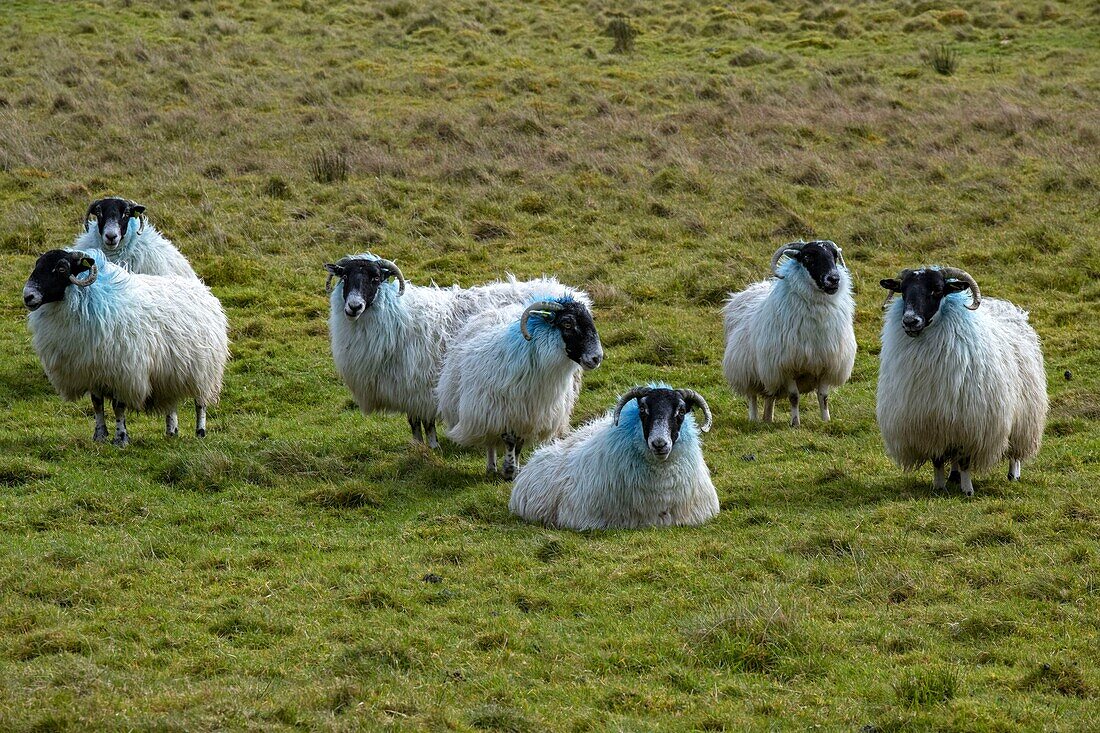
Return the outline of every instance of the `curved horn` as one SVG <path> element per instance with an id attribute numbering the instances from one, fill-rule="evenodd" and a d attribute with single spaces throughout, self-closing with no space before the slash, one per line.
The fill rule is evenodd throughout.
<path id="1" fill-rule="evenodd" d="M 710 430 L 713 420 L 711 411 L 705 399 L 698 393 L 693 390 L 687 389 L 682 389 L 678 391 L 682 397 L 689 406 L 697 406 L 703 410 L 705 421 L 700 430 L 705 433 Z"/>
<path id="2" fill-rule="evenodd" d="M 376 263 L 395 277 L 399 282 L 399 296 L 404 293 L 406 284 L 403 275 L 397 265 L 391 261 L 379 258 Z"/>
<path id="3" fill-rule="evenodd" d="M 773 254 L 770 269 L 775 278 L 784 279 L 784 276 L 778 274 L 776 268 L 780 260 L 784 255 L 797 254 L 806 243 L 804 242 L 793 242 L 782 246 Z"/>
<path id="4" fill-rule="evenodd" d="M 621 411 L 631 400 L 646 396 L 652 391 L 652 387 L 634 387 L 620 398 L 615 408 L 613 416 L 613 424 L 618 425 Z"/>
<path id="5" fill-rule="evenodd" d="M 555 312 L 563 310 L 564 306 L 560 303 L 553 301 L 539 301 L 528 306 L 524 311 L 520 319 L 520 329 L 522 334 L 527 341 L 533 340 L 527 328 L 527 321 L 531 314 L 538 312 Z"/>
<path id="6" fill-rule="evenodd" d="M 89 276 L 83 280 L 79 279 L 76 274 L 70 274 L 69 278 L 72 283 L 81 287 L 85 287 L 89 286 L 97 280 L 98 276 L 98 270 L 97 266 L 93 264 L 89 270 Z"/>
<path id="7" fill-rule="evenodd" d="M 889 291 L 882 305 L 882 310 L 885 310 L 889 305 L 892 299 L 896 293 L 893 291 Z M 901 282 L 913 271 L 910 269 L 903 269 L 899 274 L 897 279 Z"/>
<path id="8" fill-rule="evenodd" d="M 965 281 L 971 290 L 972 298 L 972 304 L 965 306 L 970 310 L 975 310 L 979 307 L 981 300 L 981 295 L 979 287 L 973 277 L 968 273 L 962 269 L 949 267 L 940 268 L 945 278 L 952 278 Z"/>

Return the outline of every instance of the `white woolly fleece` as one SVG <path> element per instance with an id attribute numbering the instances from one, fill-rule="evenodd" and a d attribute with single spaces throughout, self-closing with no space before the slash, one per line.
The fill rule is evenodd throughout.
<path id="1" fill-rule="evenodd" d="M 567 357 L 560 331 L 549 327 L 533 328 L 536 317 L 532 317 L 532 341 L 526 341 L 520 333 L 519 320 L 526 306 L 514 305 L 482 313 L 470 318 L 450 343 L 436 392 L 440 414 L 449 427 L 446 435 L 456 443 L 471 447 L 503 447 L 502 434 L 510 432 L 529 442 L 540 442 L 565 432 L 577 395 L 575 384 L 581 367 Z"/>
<path id="2" fill-rule="evenodd" d="M 845 267 L 837 267 L 841 279 L 838 292 L 830 296 L 817 288 L 808 272 L 797 261 L 789 260 L 779 269 L 784 279 L 761 281 L 738 293 L 732 294 L 724 309 L 726 346 L 723 363 L 725 376 L 733 391 L 746 396 L 782 396 L 788 394 L 788 383 L 795 381 L 800 394 L 821 389 L 828 391 L 845 383 L 851 375 L 856 353 L 856 343 L 853 325 L 855 306 L 851 293 L 850 275 Z"/>
<path id="3" fill-rule="evenodd" d="M 509 507 L 512 512 L 525 520 L 559 528 L 578 530 L 702 524 L 719 513 L 719 502 L 707 467 L 703 459 L 697 428 L 690 414 L 682 424 L 680 436 L 667 460 L 660 461 L 647 449 L 635 402 L 624 407 L 618 427 L 612 423 L 613 411 L 584 425 L 565 437 L 538 448 L 520 472 L 513 487 Z"/>
<path id="4" fill-rule="evenodd" d="M 147 222 L 141 234 L 136 231 L 139 227 L 137 218 L 131 217 L 120 247 L 110 251 L 103 248 L 102 238 L 94 222 L 89 222 L 85 231 L 75 239 L 71 249 L 87 251 L 96 250 L 101 251 L 109 261 L 135 273 L 168 276 L 188 277 L 197 279 L 197 275 L 187 260 L 177 248 L 153 226 Z"/>
<path id="5" fill-rule="evenodd" d="M 96 260 L 100 276 L 91 286 L 68 285 L 63 301 L 48 303 L 28 315 L 33 346 L 52 385 L 65 400 L 76 400 L 91 392 L 120 401 L 131 409 L 167 412 L 186 397 L 206 406 L 217 403 L 228 353 L 227 319 L 217 298 L 198 279 L 134 274 L 107 261 L 99 249 L 86 252 Z"/>
<path id="6" fill-rule="evenodd" d="M 884 315 L 876 411 L 882 437 L 890 458 L 908 470 L 940 456 L 970 457 L 970 471 L 983 472 L 1003 459 L 1031 459 L 1039 450 L 1048 407 L 1045 371 L 1038 336 L 1027 322 L 1027 313 L 1006 301 L 983 297 L 978 310 L 968 311 L 969 293 L 957 293 L 944 298 L 931 323 L 916 338 L 906 335 L 901 323 L 905 303 L 898 297 Z"/>

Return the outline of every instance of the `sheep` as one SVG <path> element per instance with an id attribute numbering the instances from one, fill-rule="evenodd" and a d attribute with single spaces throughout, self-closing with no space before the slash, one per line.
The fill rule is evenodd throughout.
<path id="1" fill-rule="evenodd" d="M 519 466 L 519 457 L 525 442 L 543 440 L 565 433 L 578 394 L 575 388 L 577 372 L 598 368 L 603 359 L 603 349 L 589 308 L 579 300 L 567 295 L 551 299 L 536 300 L 525 307 L 515 305 L 479 314 L 468 321 L 449 346 L 436 391 L 440 415 L 448 425 L 448 438 L 461 445 L 485 447 L 488 474 L 496 474 L 496 450 L 502 446 L 506 449 L 500 474 L 506 479 L 513 478 Z"/>
<path id="2" fill-rule="evenodd" d="M 725 376 L 732 390 L 747 397 L 750 421 L 758 420 L 757 399 L 764 397 L 763 421 L 771 423 L 775 398 L 784 393 L 788 395 L 791 408 L 790 426 L 800 426 L 799 395 L 813 390 L 817 392 L 821 419 L 829 422 L 830 416 L 828 400 L 830 392 L 847 381 L 854 365 L 856 346 L 853 322 L 855 307 L 851 292 L 850 275 L 844 262 L 841 249 L 830 240 L 786 244 L 773 253 L 771 268 L 776 280 L 759 282 L 738 293 L 732 293 L 724 309 L 726 345 L 723 363 Z M 779 268 L 780 261 L 785 257 L 790 259 Z"/>
<path id="3" fill-rule="evenodd" d="M 72 249 L 87 251 L 95 249 L 102 250 L 109 261 L 135 273 L 155 275 L 199 278 L 181 252 L 150 223 L 144 214 L 147 208 L 130 200 L 116 197 L 110 197 L 92 201 L 85 215 L 84 230 L 74 241 Z"/>
<path id="4" fill-rule="evenodd" d="M 967 497 L 974 495 L 971 473 L 987 470 L 1004 458 L 1009 460 L 1008 480 L 1019 480 L 1022 461 L 1038 454 L 1048 409 L 1044 363 L 1037 334 L 1028 323 L 1027 313 L 1009 302 L 983 298 L 973 277 L 963 270 L 949 267 L 927 267 L 902 271 L 898 278 L 879 281 L 887 291 L 877 392 L 877 418 L 887 454 L 906 471 L 931 461 L 934 467 L 934 487 L 942 490 L 946 485 L 944 464 L 953 460 L 962 490 Z M 902 293 L 902 300 L 889 307 L 893 294 Z"/>
<path id="5" fill-rule="evenodd" d="M 330 296 L 330 326 L 331 347 L 337 371 L 364 414 L 380 411 L 396 411 L 407 415 L 414 442 L 439 448 L 435 425 L 438 418 L 435 391 L 448 341 L 470 317 L 478 313 L 516 303 L 526 303 L 537 294 L 563 293 L 588 304 L 588 296 L 549 277 L 520 282 L 510 275 L 507 280 L 471 288 L 419 286 L 407 282 L 397 266 L 368 252 L 325 264 L 328 275 L 326 290 Z"/>
<path id="6" fill-rule="evenodd" d="M 553 527 L 576 530 L 661 526 L 700 525 L 719 513 L 718 498 L 701 450 L 699 431 L 707 432 L 713 419 L 704 397 L 689 389 L 674 390 L 662 383 L 634 388 L 621 397 L 614 409 L 565 436 L 536 450 L 518 476 L 511 493 L 509 509 L 525 521 L 538 522 Z M 690 411 L 700 408 L 705 416 L 705 423 L 698 428 Z"/>
<path id="7" fill-rule="evenodd" d="M 108 261 L 101 251 L 56 250 L 39 257 L 23 291 L 24 304 L 30 312 L 28 320 L 33 346 L 53 387 L 65 400 L 75 400 L 90 392 L 95 412 L 94 442 L 103 442 L 108 438 L 103 409 L 104 397 L 111 397 L 116 420 L 115 445 L 124 446 L 130 442 L 125 422 L 126 409 L 171 412 L 182 398 L 193 398 L 196 403 L 196 436 L 206 436 L 206 407 L 218 401 L 228 354 L 227 319 L 217 298 L 198 279 L 134 274 Z"/>
<path id="8" fill-rule="evenodd" d="M 92 202 L 86 211 L 83 232 L 77 236 L 71 248 L 84 251 L 102 250 L 108 260 L 132 272 L 142 274 L 199 278 L 187 260 L 177 248 L 148 222 L 145 216 L 146 207 L 130 200 L 117 197 L 107 197 Z M 168 438 L 178 435 L 178 414 L 172 409 L 165 417 L 165 431 Z"/>

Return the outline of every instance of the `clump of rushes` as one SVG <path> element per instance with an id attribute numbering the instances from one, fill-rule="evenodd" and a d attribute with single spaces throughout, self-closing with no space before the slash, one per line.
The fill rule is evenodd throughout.
<path id="1" fill-rule="evenodd" d="M 347 154 L 343 150 L 333 149 L 322 149 L 310 160 L 310 170 L 313 179 L 319 183 L 332 183 L 345 181 L 348 177 L 349 167 Z"/>
<path id="2" fill-rule="evenodd" d="M 624 54 L 633 51 L 635 39 L 639 32 L 633 27 L 625 17 L 621 16 L 615 16 L 609 22 L 604 32 L 604 35 L 610 37 L 615 41 L 611 52 L 615 53 Z"/>
<path id="3" fill-rule="evenodd" d="M 929 55 L 930 62 L 934 70 L 938 73 L 945 76 L 950 76 L 954 74 L 957 69 L 958 63 L 957 53 L 951 48 L 944 43 L 933 48 Z"/>

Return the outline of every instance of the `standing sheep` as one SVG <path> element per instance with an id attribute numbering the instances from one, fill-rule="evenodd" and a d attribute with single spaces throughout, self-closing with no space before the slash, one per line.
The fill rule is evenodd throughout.
<path id="1" fill-rule="evenodd" d="M 691 390 L 675 390 L 660 384 L 635 388 L 623 395 L 613 410 L 560 439 L 538 448 L 520 473 L 511 493 L 510 511 L 526 520 L 560 528 L 578 530 L 702 524 L 719 513 L 719 500 L 702 456 L 699 433 L 708 431 L 712 421 L 709 408 L 702 396 Z M 698 428 L 690 411 L 700 407 L 706 419 Z"/>
<path id="2" fill-rule="evenodd" d="M 975 279 L 962 269 L 927 267 L 915 270 L 903 270 L 897 279 L 882 279 L 880 285 L 889 291 L 886 299 L 877 398 L 877 418 L 888 455 L 905 470 L 915 469 L 928 460 L 934 464 L 936 489 L 946 486 L 945 463 L 952 460 L 958 469 L 962 492 L 973 496 L 971 472 L 987 470 L 1005 457 L 1010 461 L 1008 480 L 1019 480 L 1022 460 L 1032 458 L 1039 450 L 1048 407 L 1044 363 L 1037 334 L 1028 323 L 1027 313 L 1007 301 L 983 299 Z M 893 294 L 902 293 L 902 300 L 888 307 Z"/>
<path id="3" fill-rule="evenodd" d="M 109 261 L 133 272 L 143 274 L 197 278 L 196 273 L 182 253 L 143 216 L 147 208 L 128 199 L 109 197 L 92 201 L 85 215 L 84 230 L 74 242 L 71 248 L 84 251 L 96 249 L 102 250 Z"/>
<path id="4" fill-rule="evenodd" d="M 23 290 L 24 305 L 31 311 L 28 321 L 34 348 L 53 387 L 67 400 L 75 400 L 90 392 L 95 412 L 94 440 L 101 443 L 108 438 L 103 409 L 104 397 L 111 397 L 117 424 L 114 443 L 122 447 L 130 442 L 125 423 L 126 408 L 158 412 L 174 411 L 180 399 L 193 398 L 197 404 L 196 435 L 205 438 L 205 407 L 218 401 L 228 352 L 227 320 L 218 300 L 198 279 L 133 274 L 107 261 L 99 251 L 52 250 L 40 256 Z"/>
<path id="5" fill-rule="evenodd" d="M 108 197 L 91 202 L 86 212 L 83 232 L 74 240 L 73 249 L 85 251 L 101 250 L 109 261 L 135 273 L 152 275 L 175 276 L 199 279 L 187 260 L 177 248 L 148 222 L 145 216 L 146 207 L 130 200 L 117 197 Z M 165 417 L 166 436 L 173 437 L 178 434 L 178 414 L 174 408 Z"/>
<path id="6" fill-rule="evenodd" d="M 470 319 L 450 344 L 436 391 L 441 416 L 449 425 L 448 436 L 460 445 L 485 447 L 488 473 L 496 473 L 496 450 L 503 446 L 506 452 L 500 473 L 511 480 L 519 466 L 519 457 L 525 442 L 540 441 L 565 433 L 577 395 L 577 372 L 598 368 L 603 358 L 602 346 L 588 306 L 569 295 L 479 314 Z"/>
<path id="7" fill-rule="evenodd" d="M 435 391 L 449 339 L 475 314 L 509 305 L 529 302 L 536 294 L 563 293 L 587 304 L 588 296 L 549 277 L 521 282 L 510 276 L 505 280 L 471 288 L 419 286 L 406 282 L 399 268 L 393 263 L 366 252 L 324 265 L 329 274 L 326 290 L 330 295 L 330 331 L 332 352 L 337 371 L 365 415 L 379 410 L 406 413 L 414 441 L 438 448 L 435 424 L 438 418 Z M 330 289 L 333 279 L 339 279 L 335 287 Z"/>
<path id="8" fill-rule="evenodd" d="M 764 397 L 764 422 L 771 422 L 776 397 L 786 394 L 791 404 L 791 427 L 797 427 L 799 394 L 816 390 L 822 420 L 829 421 L 829 392 L 848 381 L 856 358 L 855 311 L 850 277 L 839 247 L 828 241 L 786 243 L 772 255 L 772 272 L 777 279 L 759 282 L 738 293 L 731 294 L 725 309 L 726 353 L 723 363 L 726 379 L 733 391 L 749 398 L 749 420 L 757 420 L 757 397 Z M 776 268 L 784 257 L 790 258 L 780 267 Z"/>

